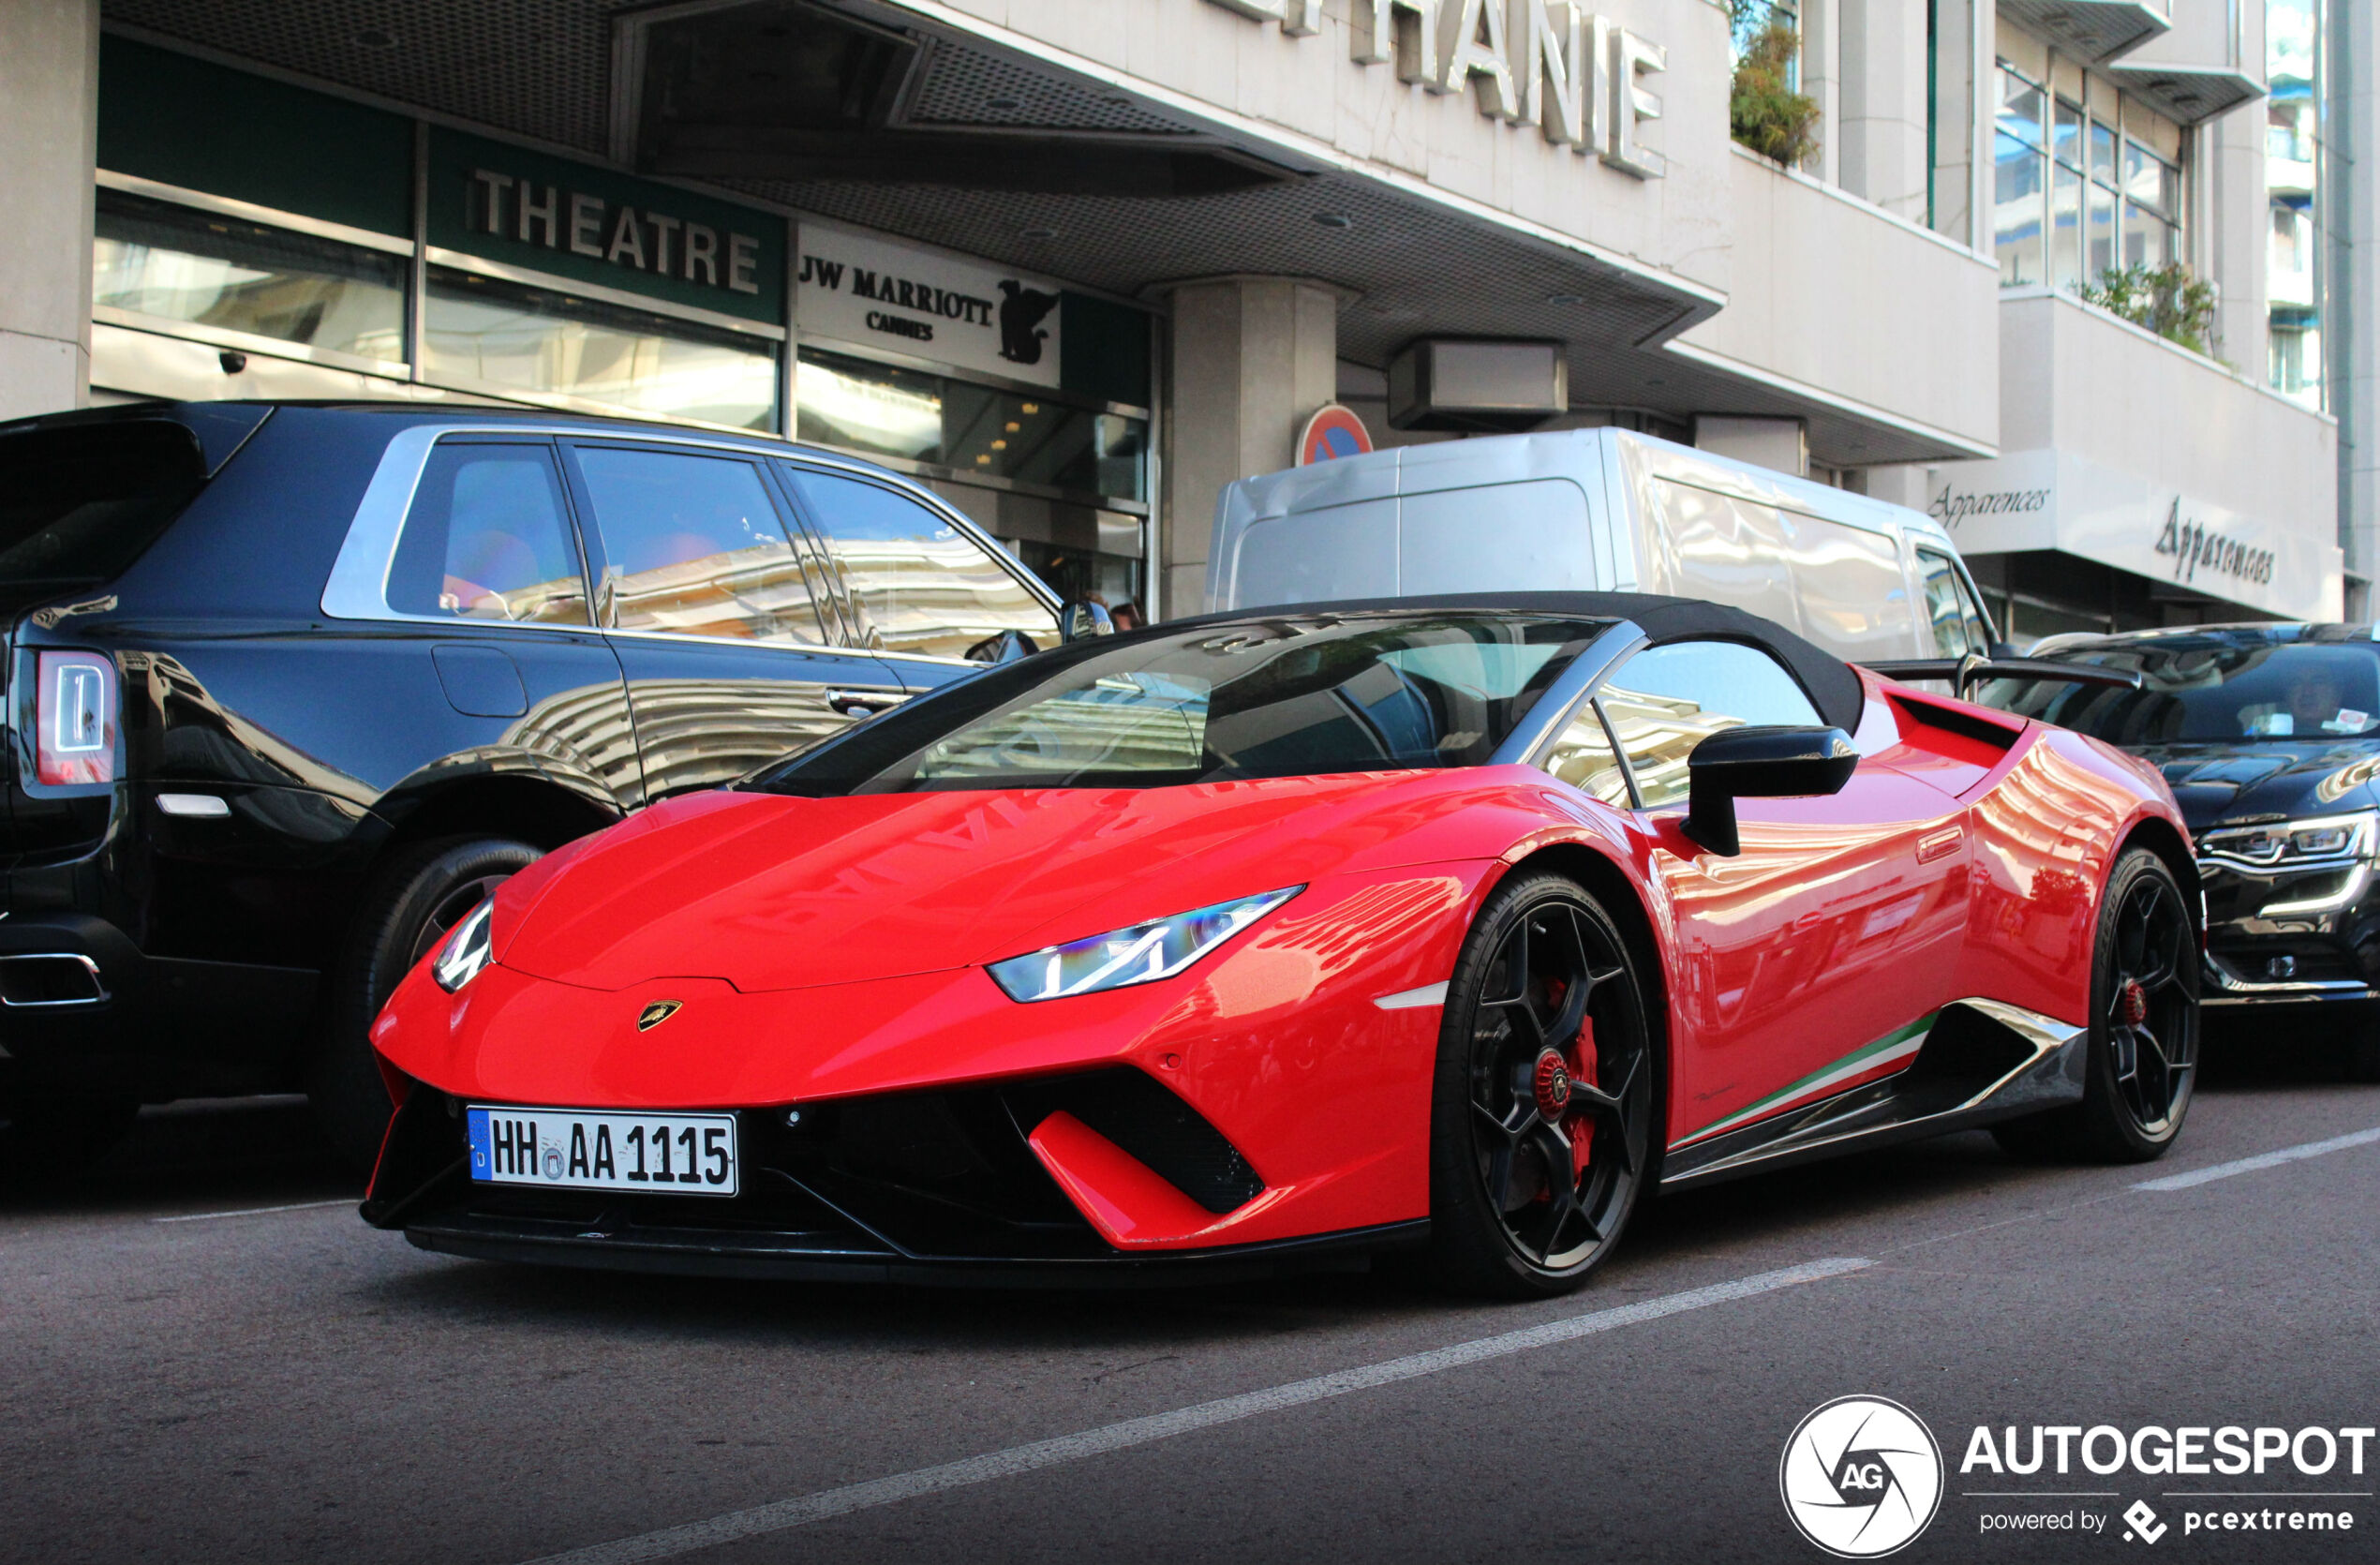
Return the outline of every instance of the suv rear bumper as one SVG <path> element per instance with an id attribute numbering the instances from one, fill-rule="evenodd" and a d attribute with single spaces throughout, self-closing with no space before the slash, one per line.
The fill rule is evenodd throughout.
<path id="1" fill-rule="evenodd" d="M 83 915 L 51 913 L 36 917 L 0 918 L 0 1051 L 22 1080 L 44 1085 L 127 1089 L 152 1095 L 238 1085 L 290 1060 L 314 1008 L 319 975 L 310 970 L 148 956 L 109 921 Z"/>

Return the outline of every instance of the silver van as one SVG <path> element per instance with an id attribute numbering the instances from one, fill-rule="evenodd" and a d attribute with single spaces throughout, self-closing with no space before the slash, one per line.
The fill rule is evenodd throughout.
<path id="1" fill-rule="evenodd" d="M 1482 438 L 1393 449 L 1241 480 L 1222 491 L 1208 569 L 1207 608 L 1219 611 L 1268 604 L 1497 589 L 1638 590 L 1722 602 L 1774 619 L 1849 662 L 1993 655 L 2000 638 L 1946 530 L 1915 511 L 1633 432 L 1599 428 Z"/>

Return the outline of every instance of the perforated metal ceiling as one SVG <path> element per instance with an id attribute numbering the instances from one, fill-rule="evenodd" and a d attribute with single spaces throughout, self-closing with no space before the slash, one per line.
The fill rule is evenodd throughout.
<path id="1" fill-rule="evenodd" d="M 1168 199 L 1022 194 L 830 181 L 726 182 L 725 189 L 1131 296 L 1165 280 L 1244 271 L 1318 277 L 1352 292 L 1339 321 L 1342 356 L 1378 367 L 1413 337 L 1429 334 L 1540 337 L 1569 342 L 1573 404 L 1643 409 L 1683 419 L 1701 413 L 1807 417 L 1816 459 L 1842 466 L 1949 455 L 1938 442 L 1882 422 L 1836 412 L 1766 385 L 1641 346 L 1677 330 L 1693 306 L 1656 281 L 1518 236 L 1471 226 L 1450 211 L 1352 175 L 1326 174 L 1225 195 Z M 607 145 L 612 21 L 632 0 L 104 0 L 107 20 L 448 115 L 602 156 Z M 1200 128 L 1105 88 L 951 37 L 936 37 L 905 103 L 912 124 L 1191 135 Z M 855 7 L 880 19 L 900 12 L 873 4 Z"/>
<path id="2" fill-rule="evenodd" d="M 997 56 L 956 46 L 939 45 L 930 50 L 905 115 L 912 124 L 1017 127 L 1134 133 L 1185 134 L 1190 127 L 1138 108 L 1132 98 L 1031 70 Z"/>
<path id="3" fill-rule="evenodd" d="M 103 18 L 341 85 L 601 156 L 605 146 L 612 12 L 628 7 L 617 0 L 103 0 Z"/>

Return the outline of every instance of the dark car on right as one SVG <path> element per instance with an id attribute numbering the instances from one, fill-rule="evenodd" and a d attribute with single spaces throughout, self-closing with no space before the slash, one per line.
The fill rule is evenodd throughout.
<path id="1" fill-rule="evenodd" d="M 2183 810 L 2197 853 L 2208 917 L 2203 1003 L 2209 1007 L 2275 1006 L 2333 1011 L 2349 1023 L 2350 1069 L 2360 1080 L 2380 1080 L 2380 628 L 2370 624 L 2258 623 L 2055 637 L 2033 648 L 2031 656 L 2138 671 L 2145 682 L 2136 690 L 2034 681 L 1993 680 L 1979 695 L 1986 703 L 2078 730 L 2144 757 L 2161 768 Z"/>

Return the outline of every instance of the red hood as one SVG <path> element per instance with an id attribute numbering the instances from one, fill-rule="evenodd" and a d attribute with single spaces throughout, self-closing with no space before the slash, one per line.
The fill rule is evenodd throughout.
<path id="1" fill-rule="evenodd" d="M 720 791 L 665 802 L 526 872 L 500 895 L 494 935 L 497 960 L 517 972 L 587 987 L 615 991 L 660 977 L 719 977 L 748 992 L 885 978 L 975 964 L 1238 896 L 1304 883 L 1338 869 L 1382 867 L 1464 856 L 1443 827 L 1479 798 L 1492 774 L 1476 770 L 1280 779 L 1167 788 L 887 794 L 820 799 Z"/>

